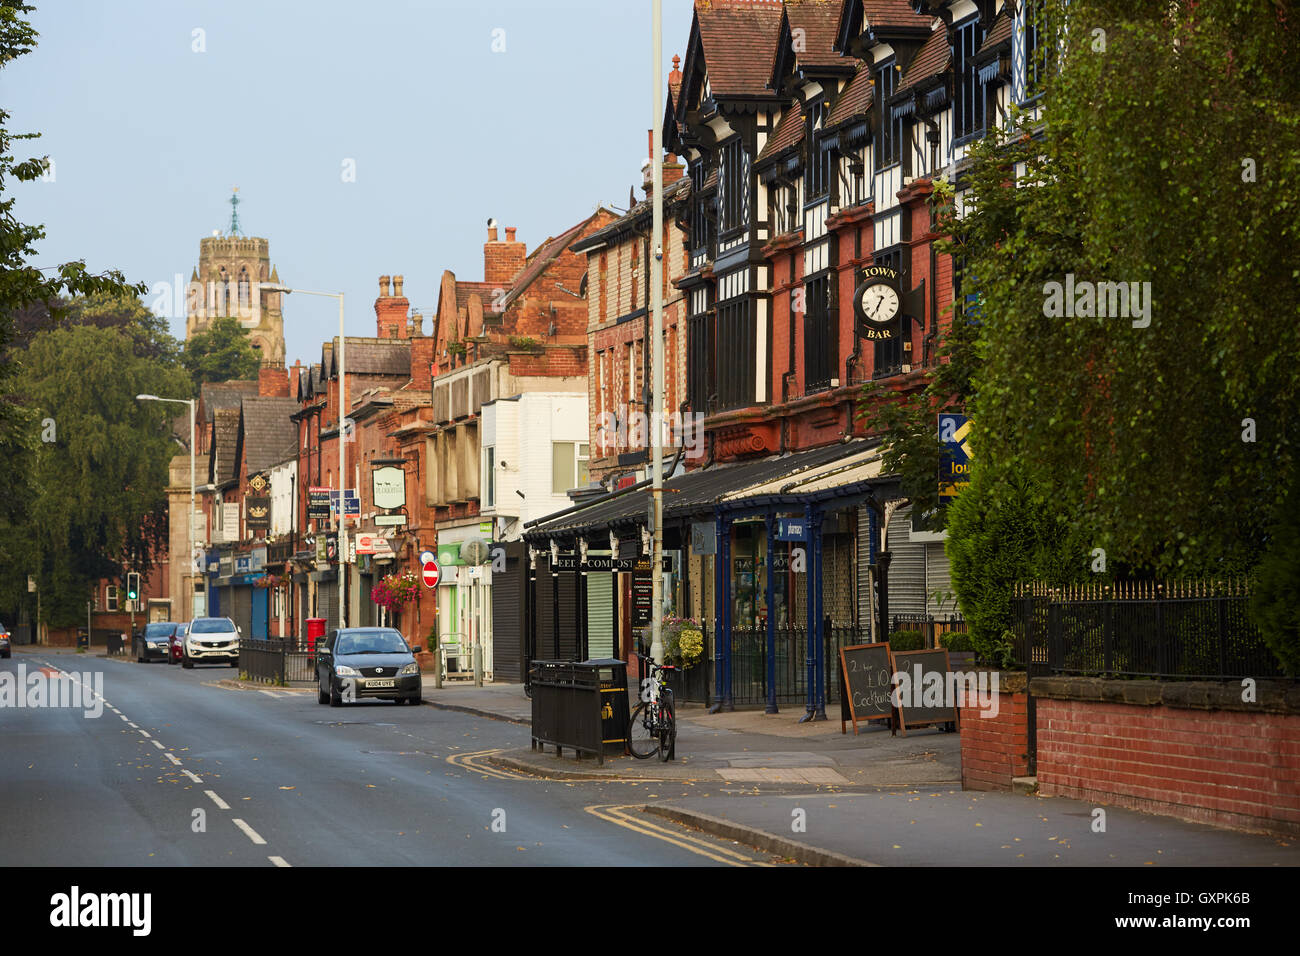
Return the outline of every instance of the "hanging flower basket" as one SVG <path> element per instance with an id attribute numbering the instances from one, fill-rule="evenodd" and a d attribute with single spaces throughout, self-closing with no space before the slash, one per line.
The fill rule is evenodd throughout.
<path id="1" fill-rule="evenodd" d="M 688 670 L 699 662 L 703 654 L 704 646 L 703 628 L 700 621 L 688 618 L 665 617 L 662 622 L 662 638 L 664 653 L 664 662 Z M 651 638 L 651 628 L 647 627 L 642 632 L 644 643 L 648 648 Z"/>
<path id="2" fill-rule="evenodd" d="M 398 611 L 418 595 L 419 582 L 415 572 L 409 571 L 391 574 L 383 578 L 372 588 L 371 599 L 376 605 L 384 608 L 390 612 Z"/>

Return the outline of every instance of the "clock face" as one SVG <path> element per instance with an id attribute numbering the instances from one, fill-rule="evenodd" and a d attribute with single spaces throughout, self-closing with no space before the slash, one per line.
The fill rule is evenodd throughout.
<path id="1" fill-rule="evenodd" d="M 899 312 L 900 304 L 898 293 L 891 285 L 882 282 L 870 285 L 861 293 L 860 303 L 862 312 L 868 321 L 874 324 L 884 324 L 893 319 Z"/>

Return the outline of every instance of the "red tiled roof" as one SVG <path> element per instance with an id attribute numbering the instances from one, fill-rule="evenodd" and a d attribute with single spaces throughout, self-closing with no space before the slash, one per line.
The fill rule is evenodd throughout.
<path id="1" fill-rule="evenodd" d="M 756 159 L 756 164 L 776 155 L 801 142 L 804 137 L 805 124 L 801 104 L 796 100 L 783 114 L 776 127 Z"/>
<path id="2" fill-rule="evenodd" d="M 477 294 L 486 308 L 493 302 L 494 288 L 501 288 L 491 283 L 456 280 L 455 286 L 457 311 L 466 308 L 471 295 Z"/>
<path id="3" fill-rule="evenodd" d="M 846 64 L 845 59 L 833 50 L 842 0 L 785 0 L 785 15 L 789 22 L 792 38 L 798 36 L 795 31 L 802 30 L 802 50 L 794 50 L 795 61 L 800 68 Z"/>
<path id="4" fill-rule="evenodd" d="M 897 89 L 898 93 L 932 77 L 946 69 L 951 58 L 951 50 L 945 29 L 934 30 L 908 67 Z"/>
<path id="5" fill-rule="evenodd" d="M 502 308 L 506 307 L 517 298 L 543 273 L 546 268 L 574 242 L 582 231 L 600 212 L 596 212 L 559 235 L 543 242 L 528 258 L 527 264 L 514 279 L 502 302 Z M 490 296 L 484 306 L 491 305 Z"/>
<path id="6" fill-rule="evenodd" d="M 1005 9 L 995 17 L 986 37 L 978 52 L 977 56 L 1003 42 L 1011 39 L 1013 26 L 1012 22 Z"/>
<path id="7" fill-rule="evenodd" d="M 695 12 L 707 66 L 710 89 L 714 95 L 746 97 L 771 96 L 771 91 L 767 87 L 774 59 L 776 43 L 783 10 L 782 3 L 777 0 L 697 0 Z"/>
<path id="8" fill-rule="evenodd" d="M 824 123 L 824 128 L 831 128 L 847 121 L 856 116 L 864 116 L 870 112 L 874 102 L 874 88 L 871 81 L 871 71 L 867 64 L 859 62 L 855 76 L 849 82 L 839 96 Z"/>
<path id="9" fill-rule="evenodd" d="M 900 27 L 929 27 L 933 20 L 932 16 L 918 14 L 913 11 L 908 0 L 863 0 L 862 4 L 865 23 L 875 28 Z"/>

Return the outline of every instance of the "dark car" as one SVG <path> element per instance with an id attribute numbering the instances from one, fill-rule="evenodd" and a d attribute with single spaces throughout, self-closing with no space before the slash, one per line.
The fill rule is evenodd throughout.
<path id="1" fill-rule="evenodd" d="M 9 633 L 6 629 L 3 624 L 0 624 L 0 658 L 7 659 L 11 657 L 11 638 Z"/>
<path id="2" fill-rule="evenodd" d="M 169 665 L 181 663 L 183 656 L 183 650 L 184 640 L 189 630 L 190 624 L 186 622 L 177 625 L 170 642 L 168 660 Z"/>
<path id="3" fill-rule="evenodd" d="M 422 687 L 420 669 L 414 655 L 422 651 L 420 647 L 411 648 L 395 628 L 341 628 L 329 633 L 323 646 L 317 646 L 318 703 L 336 706 L 364 698 L 377 698 L 417 704 L 422 702 Z"/>
<path id="4" fill-rule="evenodd" d="M 132 650 L 137 662 L 143 663 L 153 660 L 168 661 L 170 654 L 170 643 L 176 628 L 175 622 L 153 622 L 146 625 L 143 632 L 136 632 L 133 637 Z"/>

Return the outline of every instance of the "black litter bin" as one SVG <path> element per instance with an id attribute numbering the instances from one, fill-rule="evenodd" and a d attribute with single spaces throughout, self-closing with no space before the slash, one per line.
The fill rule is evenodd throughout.
<path id="1" fill-rule="evenodd" d="M 109 656 L 121 655 L 124 651 L 122 637 L 119 633 L 114 633 L 107 636 L 106 641 L 107 648 L 106 651 Z"/>
<path id="2" fill-rule="evenodd" d="M 531 681 L 532 747 L 538 750 L 548 744 L 556 746 L 558 755 L 570 748 L 579 756 L 590 754 L 603 764 L 606 750 L 622 753 L 626 747 L 629 723 L 626 664 L 614 658 L 582 662 L 534 660 L 531 664 Z"/>
<path id="3" fill-rule="evenodd" d="M 621 753 L 626 749 L 630 722 L 626 661 L 611 658 L 582 661 L 582 666 L 597 669 L 600 688 L 602 743 L 605 750 Z"/>
<path id="4" fill-rule="evenodd" d="M 77 645 L 79 649 L 85 650 L 89 650 L 89 634 L 87 630 L 82 628 L 78 628 L 77 633 Z"/>

